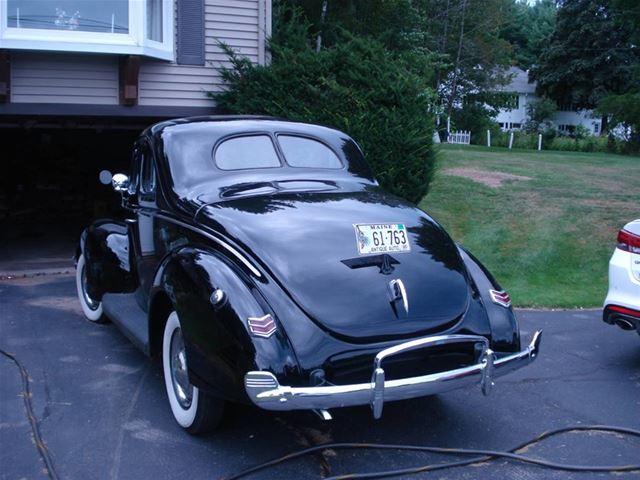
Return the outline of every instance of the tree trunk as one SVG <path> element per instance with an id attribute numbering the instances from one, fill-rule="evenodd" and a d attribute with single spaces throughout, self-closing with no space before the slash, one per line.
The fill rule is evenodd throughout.
<path id="1" fill-rule="evenodd" d="M 608 133 L 608 116 L 606 115 L 602 115 L 601 120 L 600 136 L 601 135 L 607 135 Z"/>
<path id="2" fill-rule="evenodd" d="M 448 36 L 449 17 L 450 3 L 451 0 L 447 0 L 445 11 L 445 16 L 443 24 L 443 32 L 442 37 L 439 42 L 439 53 L 443 56 L 446 52 Z M 439 66 L 437 70 L 436 85 L 436 94 L 439 90 L 441 79 L 441 69 Z"/>
<path id="3" fill-rule="evenodd" d="M 322 31 L 324 26 L 326 15 L 328 4 L 328 0 L 323 0 L 321 10 L 321 14 L 320 21 L 319 30 L 316 41 L 316 52 L 320 52 L 322 45 Z"/>
<path id="4" fill-rule="evenodd" d="M 456 60 L 454 68 L 454 72 L 453 82 L 449 99 L 448 106 L 448 116 L 451 116 L 452 107 L 455 100 L 457 88 L 458 78 L 459 74 L 458 74 L 464 37 L 464 31 L 465 19 L 467 0 L 462 0 L 461 22 L 460 27 L 460 31 L 458 43 L 458 48 Z"/>

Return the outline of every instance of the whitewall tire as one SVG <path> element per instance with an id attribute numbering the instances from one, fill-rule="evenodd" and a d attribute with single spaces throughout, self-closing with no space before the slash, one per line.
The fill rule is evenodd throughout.
<path id="1" fill-rule="evenodd" d="M 81 254 L 77 261 L 76 270 L 76 284 L 79 301 L 84 315 L 89 321 L 97 323 L 102 323 L 106 321 L 103 311 L 102 303 L 91 298 L 87 291 L 86 266 L 86 262 L 83 254 Z"/>
<path id="2" fill-rule="evenodd" d="M 180 324 L 177 313 L 173 311 L 168 316 L 164 330 L 162 346 L 162 360 L 165 385 L 170 406 L 174 417 L 178 424 L 192 434 L 206 433 L 214 429 L 219 424 L 222 414 L 224 404 L 223 400 L 209 396 L 190 383 L 188 373 L 186 353 Z"/>

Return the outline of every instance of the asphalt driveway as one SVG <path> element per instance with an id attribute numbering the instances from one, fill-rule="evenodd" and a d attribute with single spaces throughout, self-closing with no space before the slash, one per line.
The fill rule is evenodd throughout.
<path id="1" fill-rule="evenodd" d="M 383 419 L 374 421 L 367 407 L 333 410 L 334 421 L 325 423 L 310 413 L 275 414 L 244 406 L 230 406 L 220 432 L 205 438 L 190 437 L 175 424 L 167 402 L 159 364 L 142 356 L 112 324 L 94 325 L 84 320 L 76 300 L 74 278 L 70 275 L 53 275 L 0 281 L 0 348 L 16 355 L 30 373 L 35 414 L 57 472 L 61 479 L 217 479 L 301 447 L 329 441 L 403 443 L 472 448 L 507 449 L 544 431 L 574 424 L 609 424 L 640 429 L 640 336 L 603 324 L 600 311 L 519 312 L 523 337 L 527 339 L 536 328 L 544 329 L 541 355 L 535 364 L 500 380 L 488 400 L 474 388 L 427 398 L 385 405 Z M 25 414 L 19 373 L 14 364 L 0 357 L 0 479 L 46 478 Z M 301 459 L 264 472 L 251 478 L 318 478 L 322 475 L 405 467 L 431 462 L 450 461 L 451 457 L 411 453 L 359 451 L 340 451 Z M 609 434 L 568 433 L 531 447 L 526 454 L 577 464 L 625 464 L 639 461 L 640 441 Z M 556 472 L 506 461 L 437 472 L 435 478 L 604 478 L 602 474 Z M 637 477 L 637 473 L 620 474 L 624 478 Z"/>

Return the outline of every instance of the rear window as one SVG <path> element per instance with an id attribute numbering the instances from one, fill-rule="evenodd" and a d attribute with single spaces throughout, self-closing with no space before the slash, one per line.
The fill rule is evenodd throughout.
<path id="1" fill-rule="evenodd" d="M 231 138 L 222 142 L 217 148 L 215 152 L 215 162 L 218 168 L 225 170 L 238 170 L 258 168 L 268 168 L 281 167 L 280 162 L 271 139 L 268 135 L 251 135 Z"/>
<path id="2" fill-rule="evenodd" d="M 278 135 L 278 140 L 286 161 L 292 167 L 322 168 L 335 169 L 341 169 L 343 166 L 339 158 L 329 147 L 318 141 L 304 137 L 289 135 Z"/>

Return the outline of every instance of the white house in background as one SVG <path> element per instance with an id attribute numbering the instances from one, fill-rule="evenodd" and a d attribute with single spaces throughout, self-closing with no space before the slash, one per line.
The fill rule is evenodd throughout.
<path id="1" fill-rule="evenodd" d="M 535 92 L 537 84 L 528 82 L 528 72 L 513 66 L 508 70 L 507 74 L 512 77 L 511 82 L 499 89 L 501 91 L 511 93 L 510 108 L 501 109 L 495 119 L 503 131 L 520 130 L 528 120 L 527 111 L 527 105 L 538 98 Z M 599 135 L 601 130 L 601 120 L 595 117 L 592 110 L 579 110 L 568 104 L 558 106 L 558 110 L 551 119 L 556 128 L 562 133 L 569 133 L 575 130 L 577 125 L 581 125 L 586 128 L 594 135 Z"/>

